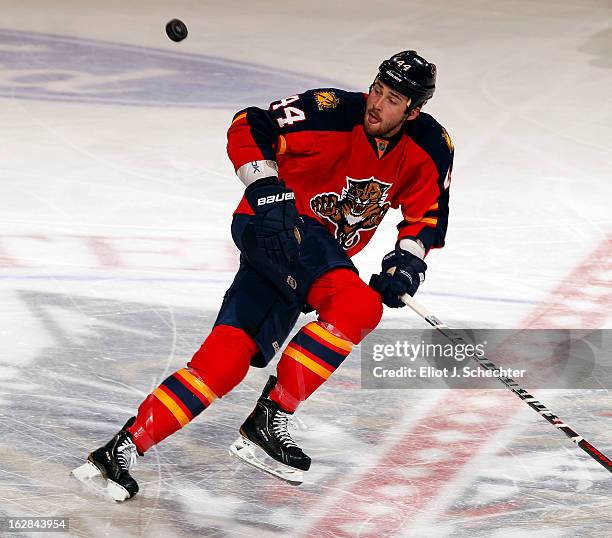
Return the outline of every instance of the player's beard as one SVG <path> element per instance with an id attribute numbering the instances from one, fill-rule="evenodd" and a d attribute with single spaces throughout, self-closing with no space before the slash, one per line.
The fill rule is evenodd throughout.
<path id="1" fill-rule="evenodd" d="M 383 121 L 380 115 L 369 108 L 366 112 L 364 119 L 364 130 L 369 135 L 378 138 L 387 138 L 392 136 L 397 133 L 405 121 L 407 116 L 405 114 L 400 121 Z"/>

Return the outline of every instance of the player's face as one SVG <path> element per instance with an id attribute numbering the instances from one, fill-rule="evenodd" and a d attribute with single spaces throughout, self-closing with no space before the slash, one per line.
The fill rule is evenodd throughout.
<path id="1" fill-rule="evenodd" d="M 398 132 L 403 124 L 409 117 L 407 113 L 407 108 L 410 102 L 408 98 L 400 94 L 387 85 L 376 79 L 373 85 L 367 99 L 365 116 L 364 121 L 364 129 L 368 135 L 383 138 L 392 136 Z"/>

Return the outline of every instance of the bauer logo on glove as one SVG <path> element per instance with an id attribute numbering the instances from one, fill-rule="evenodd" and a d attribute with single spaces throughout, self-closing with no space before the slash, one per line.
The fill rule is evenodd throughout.
<path id="1" fill-rule="evenodd" d="M 299 247 L 303 231 L 303 224 L 299 216 L 295 203 L 295 194 L 276 177 L 269 177 L 257 180 L 246 188 L 245 197 L 254 214 L 253 221 L 257 246 L 271 261 L 277 264 L 285 264 L 299 256 Z"/>
<path id="2" fill-rule="evenodd" d="M 294 200 L 295 198 L 294 193 L 289 191 L 284 193 L 269 196 L 260 198 L 257 201 L 257 205 L 259 206 L 277 202 L 280 202 L 288 200 Z"/>

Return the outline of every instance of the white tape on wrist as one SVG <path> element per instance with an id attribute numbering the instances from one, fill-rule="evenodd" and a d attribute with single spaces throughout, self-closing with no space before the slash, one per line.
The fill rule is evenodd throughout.
<path id="1" fill-rule="evenodd" d="M 420 241 L 406 238 L 400 240 L 399 244 L 399 248 L 412 254 L 423 260 L 425 255 L 425 249 L 423 245 Z"/>
<path id="2" fill-rule="evenodd" d="M 260 160 L 247 163 L 241 166 L 236 173 L 239 178 L 246 187 L 247 187 L 256 181 L 260 179 L 273 176 L 278 178 L 278 166 L 276 162 L 272 160 Z"/>

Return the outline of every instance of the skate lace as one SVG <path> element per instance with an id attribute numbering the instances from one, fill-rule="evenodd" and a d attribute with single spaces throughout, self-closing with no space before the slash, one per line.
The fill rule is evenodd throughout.
<path id="1" fill-rule="evenodd" d="M 272 429 L 276 436 L 279 441 L 286 447 L 295 447 L 299 446 L 293 441 L 288 431 L 288 420 L 290 415 L 282 411 L 277 411 L 274 417 L 272 425 Z"/>
<path id="2" fill-rule="evenodd" d="M 137 449 L 133 442 L 129 438 L 125 438 L 117 447 L 117 460 L 121 469 L 127 472 L 135 465 L 137 457 Z"/>

